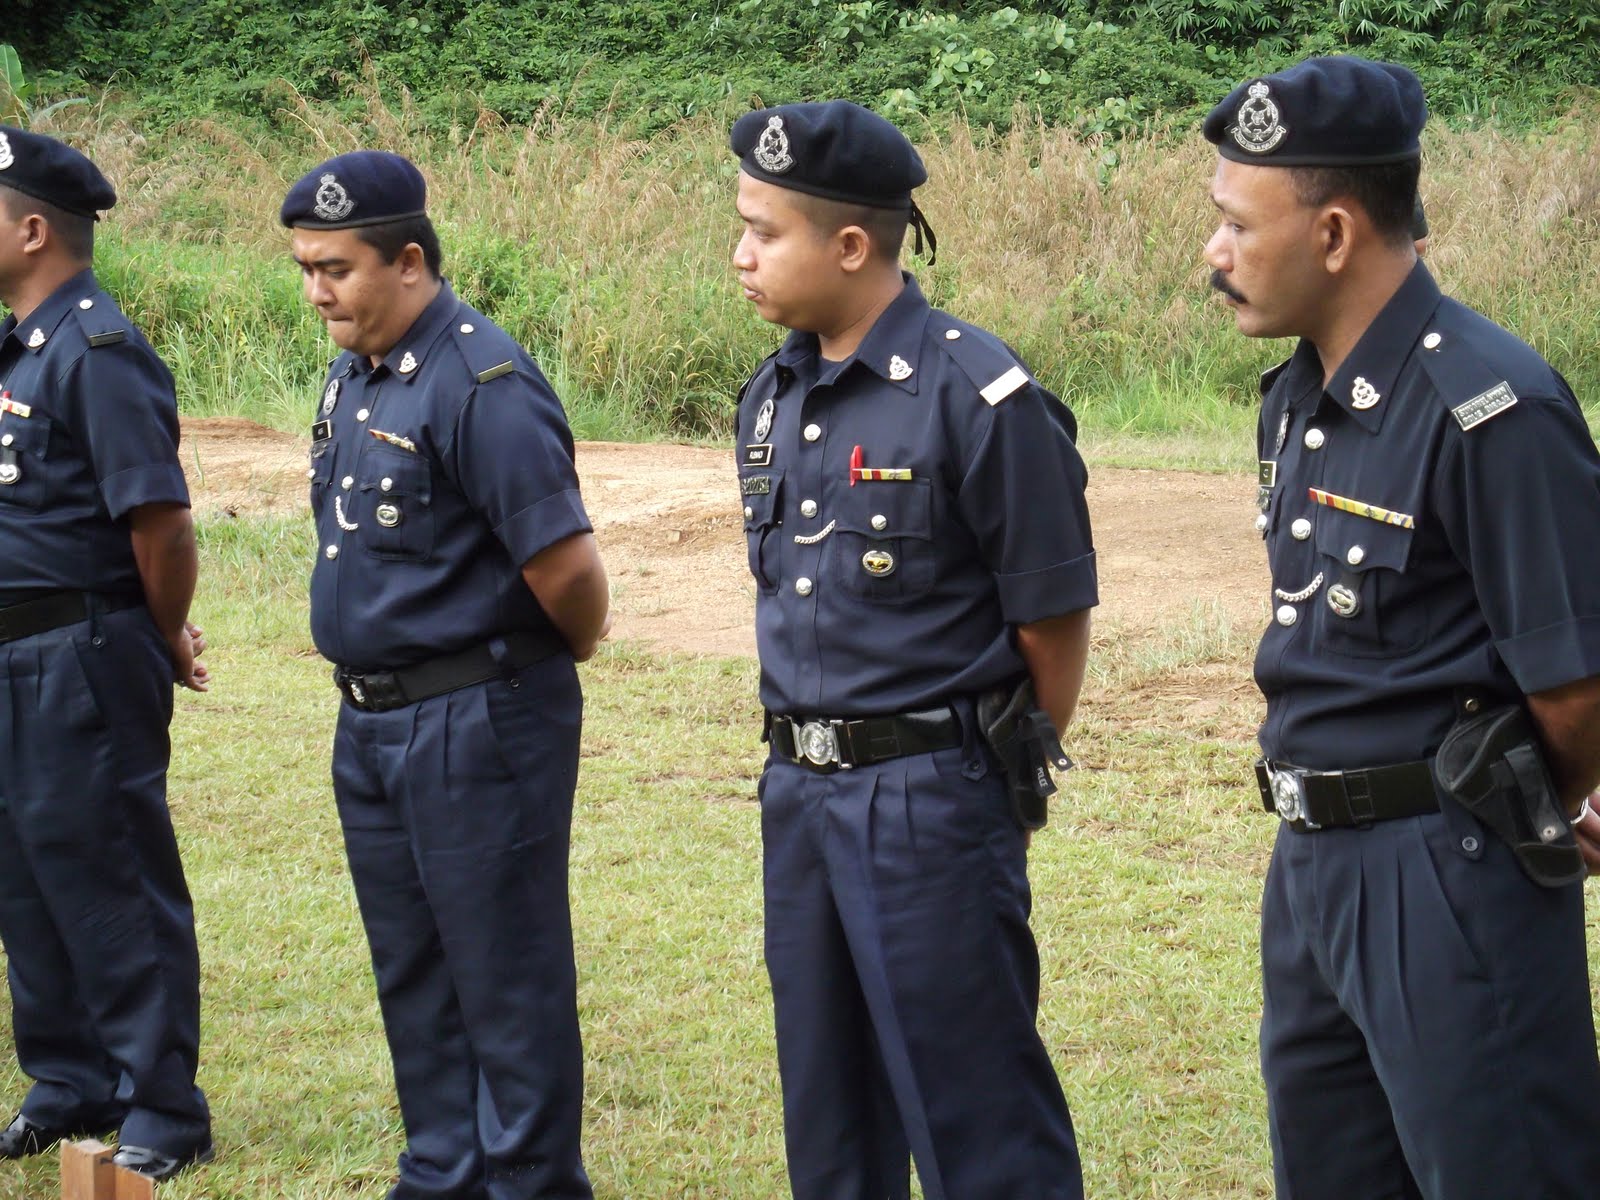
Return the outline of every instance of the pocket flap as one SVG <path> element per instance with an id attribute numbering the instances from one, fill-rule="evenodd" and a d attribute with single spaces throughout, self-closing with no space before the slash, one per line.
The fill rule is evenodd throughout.
<path id="1" fill-rule="evenodd" d="M 876 539 L 905 538 L 931 540 L 931 483 L 925 479 L 914 479 L 909 481 L 869 481 L 860 483 L 846 492 L 836 517 L 839 529 Z"/>

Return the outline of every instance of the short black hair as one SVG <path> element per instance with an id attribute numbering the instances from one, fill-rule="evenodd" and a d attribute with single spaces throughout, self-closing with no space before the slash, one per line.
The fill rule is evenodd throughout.
<path id="1" fill-rule="evenodd" d="M 898 262 L 909 223 L 909 209 L 883 208 L 834 200 L 796 191 L 790 191 L 796 205 L 818 233 L 826 237 L 850 225 L 861 226 L 867 233 L 875 254 L 892 262 Z"/>
<path id="2" fill-rule="evenodd" d="M 442 270 L 442 253 L 437 233 L 430 219 L 425 214 L 389 222 L 355 227 L 354 231 L 360 241 L 376 249 L 388 265 L 394 263 L 409 244 L 415 243 L 421 248 L 426 266 L 433 277 L 440 278 Z"/>
<path id="3" fill-rule="evenodd" d="M 1414 159 L 1378 165 L 1289 167 L 1297 197 L 1307 207 L 1321 207 L 1337 197 L 1350 197 L 1366 212 L 1379 234 L 1392 244 L 1411 241 L 1420 175 L 1420 160 Z"/>
<path id="4" fill-rule="evenodd" d="M 19 220 L 28 215 L 38 215 L 44 219 L 52 233 L 75 260 L 86 263 L 93 259 L 95 222 L 93 218 L 68 212 L 51 203 L 34 197 L 17 189 L 0 184 L 0 201 L 4 202 L 7 214 L 12 220 Z"/>

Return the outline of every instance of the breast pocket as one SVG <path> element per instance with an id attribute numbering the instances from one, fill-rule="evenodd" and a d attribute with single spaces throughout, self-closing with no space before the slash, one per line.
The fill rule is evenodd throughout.
<path id="1" fill-rule="evenodd" d="M 783 475 L 778 471 L 741 473 L 740 480 L 749 569 L 760 591 L 770 594 L 776 590 L 781 578 L 781 543 L 780 500 Z"/>
<path id="2" fill-rule="evenodd" d="M 432 552 L 435 516 L 432 510 L 432 476 L 429 462 L 416 454 L 373 447 L 368 450 L 359 467 L 357 482 L 359 537 L 368 553 L 380 559 L 402 560 L 423 558 Z"/>
<path id="3" fill-rule="evenodd" d="M 0 421 L 0 502 L 36 510 L 42 508 L 48 496 L 48 484 L 51 431 L 49 420 L 36 410 L 32 418 Z"/>
<path id="4" fill-rule="evenodd" d="M 891 603 L 918 598 L 931 588 L 934 576 L 934 549 L 932 537 L 932 489 L 929 480 L 915 479 L 907 481 L 863 482 L 845 492 L 833 517 L 838 523 L 824 556 L 829 578 L 850 595 L 869 601 Z"/>
<path id="5" fill-rule="evenodd" d="M 1316 538 L 1320 568 L 1324 573 L 1317 622 L 1323 648 L 1331 652 L 1360 657 L 1381 657 L 1413 650 L 1422 643 L 1428 626 L 1425 599 L 1407 580 L 1414 530 L 1339 511 L 1326 509 L 1317 515 Z"/>

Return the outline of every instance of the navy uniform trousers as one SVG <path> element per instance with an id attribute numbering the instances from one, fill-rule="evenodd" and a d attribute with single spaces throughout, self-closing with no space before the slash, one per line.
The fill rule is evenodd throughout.
<path id="1" fill-rule="evenodd" d="M 1590 1200 L 1600 1193 L 1600 1138 L 1592 1105 L 1600 1086 L 1585 945 L 1582 885 L 1547 890 L 1528 881 L 1505 845 L 1447 797 L 1438 814 L 1307 833 L 1281 827 L 1267 879 L 1261 931 L 1265 996 L 1261 1048 L 1279 1200 Z"/>
<path id="2" fill-rule="evenodd" d="M 824 775 L 785 761 L 770 761 L 761 781 L 767 965 L 772 983 L 790 1180 L 795 1200 L 907 1200 L 910 1150 L 927 1200 L 1081 1200 L 1081 1170 L 1067 1104 L 1036 1027 L 1040 966 L 1028 921 L 1031 903 L 1024 836 L 1012 815 L 1007 790 L 986 752 L 969 745 Z"/>
<path id="3" fill-rule="evenodd" d="M 581 695 L 573 660 L 564 652 L 500 678 L 379 714 L 341 704 L 334 749 L 333 780 L 353 881 L 369 943 L 408 1143 L 391 1200 L 589 1200 L 592 1194 L 580 1157 L 582 1062 L 568 893 L 568 855 L 581 723 Z"/>
<path id="4" fill-rule="evenodd" d="M 6 948 L 17 1054 L 21 1069 L 35 1081 L 21 1111 L 39 1126 L 99 1132 L 121 1125 L 122 1142 L 176 1154 L 188 1151 L 210 1132 L 206 1101 L 195 1085 L 199 1038 L 199 970 L 193 911 L 165 798 L 173 688 L 170 652 L 143 606 L 95 615 L 87 621 L 0 645 L 0 938 Z"/>

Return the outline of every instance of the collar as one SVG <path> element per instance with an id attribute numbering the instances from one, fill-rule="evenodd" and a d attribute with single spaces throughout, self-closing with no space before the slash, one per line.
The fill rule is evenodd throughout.
<path id="1" fill-rule="evenodd" d="M 92 269 L 86 268 L 62 284 L 20 324 L 12 314 L 0 327 L 0 343 L 12 337 L 22 346 L 36 354 L 41 353 L 62 321 L 79 301 L 99 293 L 100 288 Z"/>
<path id="2" fill-rule="evenodd" d="M 856 362 L 911 394 L 918 392 L 918 371 L 924 332 L 931 310 L 916 280 L 908 273 L 902 272 L 903 288 L 876 320 L 853 354 L 835 367 L 829 366 L 825 372 L 834 379 L 839 378 Z M 776 355 L 778 364 L 793 373 L 798 373 L 809 362 L 820 362 L 818 340 L 815 334 L 792 331 Z"/>
<path id="3" fill-rule="evenodd" d="M 439 292 L 377 366 L 367 367 L 368 359 L 360 355 L 356 370 L 369 369 L 373 372 L 384 369 L 406 382 L 416 377 L 424 360 L 459 309 L 460 303 L 447 280 L 441 279 Z"/>
<path id="4" fill-rule="evenodd" d="M 1327 394 L 1370 434 L 1378 432 L 1393 398 L 1392 394 L 1399 374 L 1427 325 L 1431 322 L 1442 296 L 1439 287 L 1421 260 L 1373 321 L 1328 384 Z M 1370 401 L 1374 395 L 1378 398 L 1364 407 L 1358 406 L 1363 399 Z"/>

